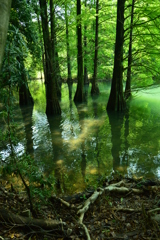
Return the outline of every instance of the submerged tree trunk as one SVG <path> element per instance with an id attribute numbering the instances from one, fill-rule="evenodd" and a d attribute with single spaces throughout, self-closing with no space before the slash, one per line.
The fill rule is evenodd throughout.
<path id="1" fill-rule="evenodd" d="M 9 20 L 10 16 L 11 2 L 11 0 L 0 0 L 0 70 L 1 68 L 3 57 L 4 52 L 5 48 L 5 45 L 7 36 Z"/>
<path id="2" fill-rule="evenodd" d="M 117 0 L 117 17 L 116 36 L 115 50 L 114 63 L 113 76 L 112 81 L 111 90 L 107 106 L 107 110 L 116 111 L 123 111 L 125 107 L 125 102 L 123 92 L 123 64 L 122 66 L 123 60 L 123 53 L 124 33 L 124 14 L 125 0 Z"/>
<path id="3" fill-rule="evenodd" d="M 77 103 L 82 103 L 83 101 L 84 96 L 83 95 L 84 80 L 83 77 L 83 64 L 82 47 L 82 37 L 81 20 L 81 0 L 77 0 L 77 48 L 78 52 L 77 57 L 77 65 L 78 67 L 77 82 L 78 80 L 76 92 L 74 98 L 74 102 Z"/>
<path id="4" fill-rule="evenodd" d="M 43 36 L 45 53 L 46 73 L 46 114 L 49 115 L 54 115 L 61 114 L 61 110 L 57 95 L 56 86 L 55 74 L 53 66 L 54 56 L 52 50 L 53 45 L 51 43 L 51 39 L 49 34 L 49 30 L 47 14 L 47 2 L 44 0 L 39 0 L 41 11 L 42 28 L 43 32 Z M 53 7 L 52 1 L 53 0 L 50 0 L 52 5 Z"/>
<path id="5" fill-rule="evenodd" d="M 125 97 L 126 99 L 130 97 L 131 95 L 131 72 L 132 56 L 132 38 L 133 28 L 133 24 L 134 8 L 135 0 L 132 0 L 131 18 L 131 22 L 130 35 L 129 46 L 128 61 L 127 77 L 125 91 Z"/>
<path id="6" fill-rule="evenodd" d="M 99 0 L 97 0 L 96 3 L 96 23 L 95 38 L 95 49 L 94 64 L 94 71 L 93 78 L 92 82 L 91 95 L 99 95 L 99 90 L 97 80 L 97 73 L 98 57 L 98 20 L 99 4 Z"/>

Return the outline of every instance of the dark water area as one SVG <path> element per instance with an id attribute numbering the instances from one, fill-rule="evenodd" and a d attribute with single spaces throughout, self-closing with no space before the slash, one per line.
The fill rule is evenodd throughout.
<path id="1" fill-rule="evenodd" d="M 112 172 L 117 171 L 125 176 L 134 177 L 159 178 L 160 174 L 160 104 L 160 87 L 134 93 L 129 105 L 129 110 L 123 114 L 113 113 L 108 115 L 106 111 L 106 107 L 110 89 L 109 83 L 100 83 L 100 96 L 93 100 L 90 95 L 90 85 L 86 94 L 86 102 L 76 107 L 73 101 L 69 101 L 69 96 L 67 84 L 62 84 L 62 97 L 61 101 L 62 115 L 59 117 L 47 117 L 45 113 L 45 86 L 39 81 L 31 81 L 30 88 L 35 103 L 33 109 L 28 107 L 20 109 L 18 106 L 15 110 L 15 119 L 18 129 L 17 134 L 19 142 L 15 147 L 17 155 L 22 155 L 26 150 L 39 165 L 39 169 L 47 175 L 53 175 L 55 179 L 59 184 L 62 192 L 69 193 L 82 191 L 88 186 L 96 186 L 97 182 L 104 176 L 109 176 Z M 9 147 L 7 146 L 0 150 L 1 157 L 4 161 L 9 155 Z M 72 87 L 74 96 L 76 85 Z"/>

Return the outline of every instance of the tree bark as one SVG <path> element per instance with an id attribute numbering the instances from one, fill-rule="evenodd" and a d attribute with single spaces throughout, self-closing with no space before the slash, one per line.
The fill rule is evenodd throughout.
<path id="1" fill-rule="evenodd" d="M 113 76 L 112 81 L 111 90 L 107 106 L 107 110 L 110 111 L 123 111 L 125 108 L 125 103 L 123 91 L 123 53 L 124 33 L 124 14 L 125 0 L 117 0 L 117 17 L 116 36 L 115 50 L 114 63 Z"/>
<path id="2" fill-rule="evenodd" d="M 10 16 L 11 2 L 11 0 L 0 0 L 0 70 L 1 68 L 3 57 L 4 52 L 5 48 L 5 45 L 7 36 L 9 20 Z"/>
<path id="3" fill-rule="evenodd" d="M 33 99 L 30 92 L 28 85 L 27 78 L 25 70 L 25 66 L 23 60 L 22 62 L 21 58 L 17 57 L 17 61 L 19 62 L 21 75 L 21 80 L 22 80 L 20 84 L 19 85 L 19 104 L 20 106 L 33 105 L 34 103 Z"/>
<path id="4" fill-rule="evenodd" d="M 51 30 L 51 42 L 52 58 L 52 66 L 54 74 L 54 77 L 56 85 L 56 90 L 58 99 L 61 99 L 61 82 L 60 69 L 58 60 L 58 56 L 57 45 L 56 37 L 55 22 L 55 10 L 53 2 L 53 0 L 50 0 L 50 14 Z"/>
<path id="5" fill-rule="evenodd" d="M 77 78 L 78 82 L 76 92 L 74 98 L 74 102 L 77 103 L 82 103 L 84 99 L 83 89 L 84 85 L 83 72 L 83 62 L 82 45 L 82 37 L 81 20 L 81 0 L 77 0 L 77 51 L 78 49 L 77 59 L 78 71 Z"/>
<path id="6" fill-rule="evenodd" d="M 132 0 L 131 18 L 131 22 L 130 35 L 129 46 L 128 61 L 127 77 L 125 91 L 125 98 L 128 99 L 131 95 L 131 72 L 132 56 L 132 38 L 133 28 L 133 24 L 134 8 L 135 0 Z"/>
<path id="7" fill-rule="evenodd" d="M 65 13 L 66 29 L 66 38 L 67 54 L 67 68 L 68 74 L 67 81 L 69 92 L 69 98 L 71 101 L 72 97 L 72 84 L 73 84 L 71 72 L 71 66 L 70 53 L 69 38 L 68 23 L 67 7 L 67 1 L 65 1 Z"/>
<path id="8" fill-rule="evenodd" d="M 87 25 L 85 22 L 84 27 L 84 85 L 89 85 L 88 77 L 87 64 L 87 35 L 86 37 L 87 29 Z M 87 0 L 85 0 L 85 10 L 87 5 Z"/>
<path id="9" fill-rule="evenodd" d="M 91 93 L 92 97 L 94 95 L 99 95 L 100 92 L 99 91 L 97 80 L 97 73 L 98 57 L 98 20 L 99 4 L 99 0 L 97 0 L 96 3 L 96 23 L 95 38 L 95 49 L 94 64 L 94 71 L 92 83 Z"/>
<path id="10" fill-rule="evenodd" d="M 48 21 L 47 12 L 47 2 L 44 0 L 39 0 L 41 11 L 42 28 L 43 32 L 43 36 L 45 53 L 46 71 L 46 114 L 49 115 L 59 115 L 61 114 L 61 110 L 57 95 L 56 87 L 55 74 L 53 66 L 53 56 L 51 40 L 49 33 Z M 51 1 L 53 0 L 49 0 Z"/>

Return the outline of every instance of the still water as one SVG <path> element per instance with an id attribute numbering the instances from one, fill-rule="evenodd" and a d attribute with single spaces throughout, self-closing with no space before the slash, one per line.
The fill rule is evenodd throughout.
<path id="1" fill-rule="evenodd" d="M 86 102 L 78 107 L 76 107 L 73 101 L 69 101 L 69 96 L 67 84 L 62 84 L 62 96 L 61 103 L 62 113 L 61 117 L 53 117 L 47 118 L 45 112 L 45 86 L 39 81 L 32 81 L 30 88 L 35 103 L 33 109 L 29 108 L 20 109 L 18 106 L 15 112 L 15 118 L 18 128 L 19 143 L 15 147 L 18 155 L 22 154 L 26 151 L 30 154 L 39 165 L 39 168 L 48 175 L 52 174 L 59 183 L 62 191 L 67 193 L 71 193 L 84 190 L 89 185 L 94 187 L 102 176 L 109 176 L 113 171 L 117 171 L 126 176 L 152 178 L 160 178 L 160 172 L 160 87 L 158 87 L 134 93 L 129 105 L 129 110 L 124 114 L 114 114 L 108 115 L 106 111 L 106 106 L 109 95 L 110 88 L 109 84 L 103 83 L 99 84 L 101 94 L 98 98 L 92 99 L 90 95 L 90 86 L 88 89 L 88 98 L 86 98 Z M 4 161 L 7 158 L 10 150 L 6 147 L 0 151 L 1 156 Z M 73 86 L 73 97 L 74 95 L 76 86 Z"/>

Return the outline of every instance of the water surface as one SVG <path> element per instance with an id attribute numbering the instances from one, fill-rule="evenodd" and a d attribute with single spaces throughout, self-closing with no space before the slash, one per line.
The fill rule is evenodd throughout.
<path id="1" fill-rule="evenodd" d="M 124 175 L 131 176 L 153 178 L 159 178 L 160 174 L 160 153 L 159 149 L 160 141 L 160 113 L 159 108 L 160 104 L 159 87 L 141 91 L 134 93 L 129 105 L 129 110 L 122 114 L 115 113 L 108 115 L 106 111 L 107 100 L 109 96 L 110 86 L 105 83 L 100 83 L 100 96 L 93 100 L 90 95 L 90 86 L 88 90 L 88 98 L 86 98 L 86 102 L 76 107 L 73 101 L 69 101 L 69 96 L 67 84 L 62 84 L 62 96 L 61 103 L 62 113 L 61 117 L 53 117 L 47 118 L 45 111 L 45 87 L 40 81 L 35 81 L 30 84 L 30 89 L 33 96 L 35 104 L 33 109 L 29 108 L 20 109 L 18 106 L 15 112 L 15 118 L 19 129 L 18 134 L 19 138 L 19 142 L 16 148 L 17 154 L 22 154 L 26 151 L 30 154 L 39 165 L 39 168 L 48 175 L 52 174 L 60 184 L 61 191 L 69 193 L 84 190 L 88 185 L 95 186 L 102 176 L 109 176 L 113 171 L 117 171 Z M 2 159 L 5 160 L 9 154 L 9 147 L 6 146 L 1 152 Z M 75 92 L 75 86 L 73 86 L 73 97 Z"/>

